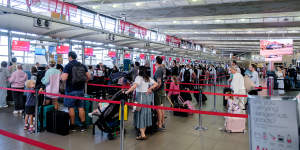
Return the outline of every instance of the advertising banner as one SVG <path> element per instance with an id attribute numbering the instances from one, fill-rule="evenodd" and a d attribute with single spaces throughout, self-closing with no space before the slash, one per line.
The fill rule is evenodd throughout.
<path id="1" fill-rule="evenodd" d="M 126 59 L 130 59 L 131 58 L 131 54 L 129 53 L 125 53 L 124 58 Z"/>
<path id="2" fill-rule="evenodd" d="M 250 111 L 249 115 L 250 125 L 250 144 L 251 150 L 299 150 L 299 137 L 298 133 L 297 112 L 297 101 L 291 99 L 291 100 L 286 99 L 282 100 L 270 100 L 270 97 L 254 97 L 249 99 L 249 103 Z M 283 97 L 277 97 L 280 99 Z"/>
<path id="3" fill-rule="evenodd" d="M 12 45 L 12 50 L 15 51 L 22 51 L 29 52 L 30 48 L 30 41 L 23 41 L 13 40 Z"/>
<path id="4" fill-rule="evenodd" d="M 162 60 L 164 61 L 165 60 L 165 56 L 161 56 Z"/>
<path id="5" fill-rule="evenodd" d="M 145 59 L 145 54 L 140 54 L 140 59 Z"/>
<path id="6" fill-rule="evenodd" d="M 172 60 L 172 57 L 169 57 L 169 62 L 173 61 Z"/>
<path id="7" fill-rule="evenodd" d="M 155 55 L 151 55 L 151 59 L 152 61 L 155 60 Z"/>
<path id="8" fill-rule="evenodd" d="M 46 49 L 40 48 L 36 48 L 35 51 L 35 55 L 46 55 Z"/>
<path id="9" fill-rule="evenodd" d="M 289 55 L 293 54 L 293 40 L 291 39 L 278 39 L 274 40 L 261 40 L 260 43 L 260 55 L 264 56 L 277 55 Z"/>
<path id="10" fill-rule="evenodd" d="M 275 55 L 272 55 L 265 57 L 265 61 L 269 61 L 274 62 L 282 61 L 282 56 Z"/>
<path id="11" fill-rule="evenodd" d="M 57 54 L 68 54 L 69 52 L 69 46 L 65 46 L 61 45 L 62 46 L 57 46 L 56 51 Z"/>
<path id="12" fill-rule="evenodd" d="M 108 54 L 108 56 L 112 58 L 115 57 L 116 57 L 116 52 L 114 51 L 109 51 Z"/>
<path id="13" fill-rule="evenodd" d="M 177 57 L 176 60 L 177 64 L 178 63 L 180 62 L 180 58 Z"/>
<path id="14" fill-rule="evenodd" d="M 85 48 L 84 51 L 84 55 L 87 56 L 93 56 L 93 48 Z"/>

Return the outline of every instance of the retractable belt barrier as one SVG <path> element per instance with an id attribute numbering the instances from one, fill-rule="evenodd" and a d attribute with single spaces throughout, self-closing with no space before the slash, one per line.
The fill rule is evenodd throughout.
<path id="1" fill-rule="evenodd" d="M 235 117 L 244 118 L 248 118 L 248 115 L 246 114 L 237 114 L 227 113 L 215 112 L 205 111 L 195 110 L 185 109 L 175 108 L 160 106 L 156 106 L 143 104 L 131 103 L 125 102 L 126 105 L 130 106 L 134 106 L 148 108 L 157 109 L 174 111 L 185 112 L 200 114 L 212 115 L 219 116 Z M 43 92 L 39 92 L 39 94 L 41 94 L 55 96 L 66 98 L 76 99 L 83 100 L 99 102 L 110 103 L 117 104 L 121 104 L 121 102 L 120 101 L 116 101 L 99 99 L 89 98 L 73 96 L 68 95 L 58 94 Z M 0 89 L 7 90 L 22 92 L 29 92 L 34 93 L 34 91 L 32 90 L 24 90 L 9 88 L 0 87 Z M 218 95 L 231 96 L 239 96 L 244 97 L 248 95 L 241 95 L 229 94 L 225 94 L 217 93 Z M 182 92 L 186 92 L 191 93 L 191 92 L 195 93 L 199 93 L 199 91 L 180 91 Z M 203 92 L 203 94 L 208 94 L 211 92 Z"/>
<path id="2" fill-rule="evenodd" d="M 19 141 L 29 144 L 33 146 L 38 147 L 45 150 L 65 150 L 61 148 L 60 148 L 50 145 L 37 141 L 21 136 L 8 132 L 4 130 L 0 129 L 0 135 L 2 135 L 16 140 Z"/>

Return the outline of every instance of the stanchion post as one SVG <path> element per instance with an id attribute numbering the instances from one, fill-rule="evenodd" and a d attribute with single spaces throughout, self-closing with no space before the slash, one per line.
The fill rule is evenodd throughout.
<path id="1" fill-rule="evenodd" d="M 198 126 L 195 127 L 195 130 L 199 131 L 203 131 L 208 129 L 207 128 L 202 126 L 202 121 L 201 114 L 199 114 Z M 199 110 L 203 109 L 202 108 L 202 90 L 203 89 L 199 88 Z"/>
<path id="2" fill-rule="evenodd" d="M 124 111 L 125 99 L 122 99 L 121 102 L 121 113 L 120 128 L 120 150 L 124 150 Z"/>
<path id="3" fill-rule="evenodd" d="M 267 86 L 268 90 L 268 95 L 271 96 L 272 96 L 273 92 L 274 78 L 272 76 L 268 77 L 267 81 L 268 79 L 268 85 L 267 83 L 268 88 Z"/>
<path id="4" fill-rule="evenodd" d="M 214 105 L 213 103 L 214 106 L 213 111 L 217 112 L 215 111 L 217 111 L 216 108 L 216 95 L 214 95 Z M 215 94 L 216 92 L 216 82 L 214 82 L 213 90 Z"/>
<path id="5" fill-rule="evenodd" d="M 39 133 L 38 132 L 38 117 L 39 119 L 38 114 L 38 103 L 39 103 L 38 99 L 39 89 L 35 89 L 35 134 Z"/>

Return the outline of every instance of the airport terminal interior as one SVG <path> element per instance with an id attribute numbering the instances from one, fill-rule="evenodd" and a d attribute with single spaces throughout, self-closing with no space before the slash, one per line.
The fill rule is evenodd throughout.
<path id="1" fill-rule="evenodd" d="M 167 150 L 299 150 L 300 140 L 300 0 L 0 0 L 0 150 Z"/>

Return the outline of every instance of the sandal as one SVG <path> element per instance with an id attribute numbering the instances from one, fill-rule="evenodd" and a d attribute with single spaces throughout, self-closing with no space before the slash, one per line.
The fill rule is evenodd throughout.
<path id="1" fill-rule="evenodd" d="M 136 140 L 146 140 L 148 138 L 146 136 L 142 137 L 143 136 L 140 136 L 136 137 Z"/>

